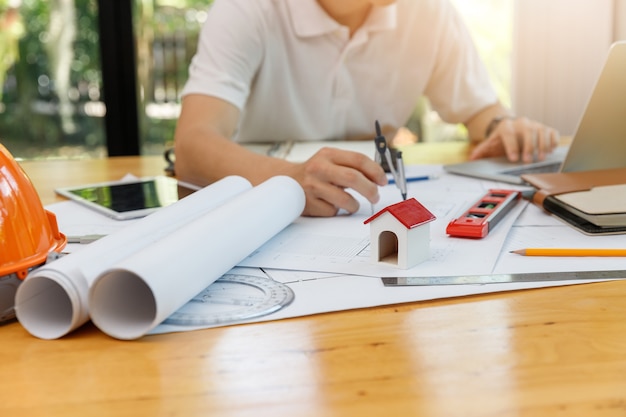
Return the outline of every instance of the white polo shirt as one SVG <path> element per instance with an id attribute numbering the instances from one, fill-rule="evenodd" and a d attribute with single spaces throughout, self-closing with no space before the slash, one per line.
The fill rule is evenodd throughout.
<path id="1" fill-rule="evenodd" d="M 464 122 L 481 109 L 498 100 L 465 26 L 448 0 L 399 0 L 393 5 L 374 9 L 362 27 L 350 39 L 348 29 L 330 18 L 315 0 L 215 0 L 200 35 L 198 50 L 190 65 L 189 77 L 182 94 L 203 94 L 217 97 L 236 105 L 242 112 L 235 139 L 241 142 L 258 142 L 296 140 L 340 140 L 374 133 L 374 122 L 399 127 L 407 122 L 420 96 L 426 94 L 435 108 L 447 122 Z"/>

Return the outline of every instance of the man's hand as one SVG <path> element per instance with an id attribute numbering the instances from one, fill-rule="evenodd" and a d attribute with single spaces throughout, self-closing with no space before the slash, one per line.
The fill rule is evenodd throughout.
<path id="1" fill-rule="evenodd" d="M 218 98 L 197 94 L 184 97 L 175 137 L 176 172 L 179 177 L 189 182 L 201 185 L 209 184 L 229 175 L 238 175 L 248 179 L 254 185 L 259 184 L 275 175 L 287 175 L 295 179 L 304 189 L 306 196 L 306 205 L 302 215 L 313 216 L 333 216 L 341 209 L 353 214 L 360 207 L 358 202 L 346 189 L 352 189 L 374 204 L 379 199 L 378 186 L 387 184 L 387 178 L 381 166 L 370 158 L 363 154 L 329 147 L 322 148 L 306 162 L 298 164 L 256 153 L 244 148 L 230 139 L 234 133 L 239 117 L 239 110 L 233 105 Z"/>
<path id="2" fill-rule="evenodd" d="M 554 129 L 535 121 L 521 117 L 519 118 L 505 118 L 499 122 L 491 132 L 490 135 L 473 150 L 470 156 L 471 160 L 487 157 L 506 155 L 510 161 L 516 161 L 531 162 L 534 160 L 543 160 L 548 153 L 552 152 L 559 142 L 559 133 Z"/>
<path id="3" fill-rule="evenodd" d="M 296 164 L 288 174 L 298 181 L 304 189 L 306 196 L 306 204 L 303 215 L 310 216 L 334 216 L 341 209 L 354 214 L 359 208 L 359 202 L 345 190 L 350 188 L 360 194 L 373 204 L 379 201 L 378 187 L 387 184 L 387 178 L 381 166 L 367 156 L 357 152 L 347 151 L 329 147 L 324 147 L 304 163 Z"/>

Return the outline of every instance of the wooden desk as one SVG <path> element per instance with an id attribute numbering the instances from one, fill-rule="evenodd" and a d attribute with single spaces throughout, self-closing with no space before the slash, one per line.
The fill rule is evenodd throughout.
<path id="1" fill-rule="evenodd" d="M 626 416 L 626 282 L 612 282 L 476 296 L 334 313 L 273 322 L 146 337 L 137 341 L 125 342 L 109 338 L 89 324 L 61 340 L 49 341 L 35 339 L 16 322 L 0 327 L 0 416 L 129 416 L 193 416 L 465 416 Z M 160 174 L 164 164 L 156 158 L 113 158 L 101 161 L 43 162 L 22 163 L 47 204 L 56 200 L 52 187 L 95 180 L 117 179 L 129 172 L 138 175 Z"/>

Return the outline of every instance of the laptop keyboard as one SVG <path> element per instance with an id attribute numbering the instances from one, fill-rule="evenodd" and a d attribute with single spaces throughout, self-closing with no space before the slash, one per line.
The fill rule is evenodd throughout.
<path id="1" fill-rule="evenodd" d="M 525 166 L 517 168 L 505 170 L 501 173 L 517 176 L 524 174 L 549 173 L 558 172 L 562 162 L 555 162 L 553 163 L 537 165 Z"/>

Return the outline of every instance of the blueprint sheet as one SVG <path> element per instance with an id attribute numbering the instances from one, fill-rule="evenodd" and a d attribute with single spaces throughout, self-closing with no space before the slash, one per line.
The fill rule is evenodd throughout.
<path id="1" fill-rule="evenodd" d="M 435 174 L 437 179 L 409 184 L 408 197 L 414 197 L 438 217 L 431 225 L 431 256 L 429 260 L 405 271 L 393 266 L 372 263 L 369 257 L 369 226 L 362 223 L 375 212 L 400 200 L 400 191 L 392 185 L 381 187 L 381 201 L 374 207 L 363 200 L 359 212 L 352 215 L 342 214 L 332 218 L 299 218 L 238 265 L 233 271 L 250 275 L 266 276 L 289 286 L 296 295 L 292 304 L 270 315 L 250 320 L 257 322 L 352 309 L 495 292 L 586 283 L 586 281 L 567 281 L 477 285 L 457 285 L 418 287 L 383 287 L 380 276 L 447 276 L 477 274 L 596 270 L 623 270 L 623 258 L 558 258 L 526 257 L 508 253 L 512 250 L 533 246 L 602 247 L 625 247 L 626 235 L 586 236 L 533 205 L 523 201 L 499 223 L 487 237 L 479 240 L 452 238 L 445 235 L 445 227 L 449 221 L 463 214 L 466 209 L 492 188 L 525 189 L 505 184 L 444 174 L 440 166 L 409 166 L 406 175 Z M 108 234 L 123 227 L 119 221 L 110 220 L 72 202 L 64 202 L 47 206 L 57 214 L 61 230 L 67 235 Z M 184 331 L 213 326 L 174 326 L 161 324 L 152 333 Z M 68 251 L 81 250 L 79 245 L 70 245 Z"/>

